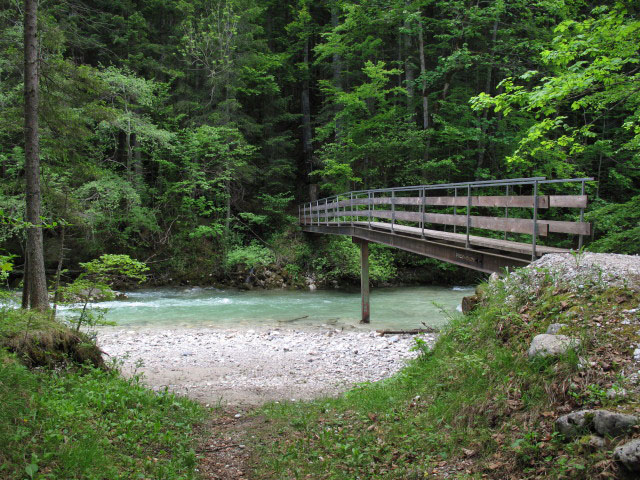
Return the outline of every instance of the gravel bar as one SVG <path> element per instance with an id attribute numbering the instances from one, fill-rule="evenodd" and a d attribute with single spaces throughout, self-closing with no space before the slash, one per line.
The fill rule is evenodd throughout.
<path id="1" fill-rule="evenodd" d="M 338 394 L 361 382 L 373 382 L 390 376 L 406 364 L 407 360 L 416 356 L 410 349 L 415 343 L 411 335 L 382 336 L 370 331 L 343 331 L 332 329 L 228 329 L 206 328 L 156 329 L 119 329 L 102 328 L 98 335 L 98 345 L 108 355 L 123 362 L 122 369 L 126 376 L 142 372 L 144 383 L 156 390 L 168 389 L 210 405 L 256 406 L 269 401 L 290 400 L 304 400 Z M 435 335 L 421 335 L 430 344 L 435 343 Z"/>

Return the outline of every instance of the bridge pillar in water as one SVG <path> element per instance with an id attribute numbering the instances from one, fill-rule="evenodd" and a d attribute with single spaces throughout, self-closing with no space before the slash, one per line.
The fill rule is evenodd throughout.
<path id="1" fill-rule="evenodd" d="M 370 323 L 370 302 L 369 279 L 369 242 L 358 238 L 352 237 L 352 241 L 360 246 L 361 268 L 361 298 L 362 314 L 360 323 Z"/>

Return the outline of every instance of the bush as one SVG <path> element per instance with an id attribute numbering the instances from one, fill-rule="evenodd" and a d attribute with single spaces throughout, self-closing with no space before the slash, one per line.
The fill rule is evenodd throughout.
<path id="1" fill-rule="evenodd" d="M 349 237 L 330 237 L 312 261 L 310 265 L 320 281 L 329 282 L 343 280 L 355 282 L 360 279 L 360 249 Z M 370 272 L 370 279 L 374 282 L 387 282 L 395 276 L 396 270 L 393 253 L 389 248 L 378 244 L 370 244 L 369 266 Z"/>
<path id="2" fill-rule="evenodd" d="M 596 252 L 612 252 L 624 254 L 640 254 L 640 196 L 635 196 L 628 202 L 621 204 L 604 204 L 588 213 L 585 219 L 595 222 L 594 228 L 600 233 L 598 239 L 589 245 L 589 250 Z"/>
<path id="3" fill-rule="evenodd" d="M 266 266 L 275 262 L 275 255 L 271 250 L 255 242 L 253 242 L 247 246 L 238 246 L 229 251 L 226 260 L 226 267 L 230 269 L 237 267 L 249 269 L 261 266 Z"/>

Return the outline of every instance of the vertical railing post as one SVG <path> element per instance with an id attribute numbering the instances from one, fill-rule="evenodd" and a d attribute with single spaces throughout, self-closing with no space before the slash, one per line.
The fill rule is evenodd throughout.
<path id="1" fill-rule="evenodd" d="M 425 188 L 420 189 L 421 199 L 421 204 L 420 208 L 421 216 L 421 236 L 424 240 L 425 236 L 424 232 L 425 228 L 425 216 L 426 196 L 426 192 Z"/>
<path id="2" fill-rule="evenodd" d="M 457 216 L 457 204 L 458 190 L 456 186 L 454 189 L 454 216 Z M 454 219 L 453 231 L 455 234 L 457 230 L 457 226 L 456 224 L 457 219 Z"/>
<path id="3" fill-rule="evenodd" d="M 374 193 L 372 192 L 368 192 L 368 219 L 368 228 L 371 229 L 372 212 L 373 204 L 373 197 Z"/>
<path id="4" fill-rule="evenodd" d="M 392 208 L 392 220 L 391 229 L 392 233 L 394 232 L 395 222 L 395 190 L 392 190 L 391 204 Z"/>
<path id="5" fill-rule="evenodd" d="M 327 196 L 325 199 L 325 214 L 326 226 L 330 225 L 329 224 L 329 209 L 328 207 L 329 199 Z"/>
<path id="6" fill-rule="evenodd" d="M 580 223 L 584 222 L 584 207 L 581 207 L 580 212 Z M 585 194 L 585 182 L 586 181 L 582 180 L 581 185 L 581 195 L 584 196 Z M 579 249 L 582 249 L 583 245 L 583 234 L 579 234 Z"/>
<path id="7" fill-rule="evenodd" d="M 466 241 L 465 245 L 468 250 L 470 247 L 470 220 L 471 198 L 471 185 L 470 182 L 467 186 L 467 199 L 466 222 Z"/>
<path id="8" fill-rule="evenodd" d="M 537 179 L 534 183 L 534 188 L 533 209 L 534 207 L 533 216 L 533 223 L 532 254 L 532 258 L 531 256 L 532 261 L 536 261 L 536 248 L 537 244 L 538 224 L 538 183 Z"/>
<path id="9" fill-rule="evenodd" d="M 507 185 L 506 188 L 506 192 L 505 211 L 505 219 L 508 219 L 508 205 L 509 199 L 508 201 L 509 193 L 509 185 Z M 507 230 L 505 230 L 504 233 L 504 240 L 507 240 Z"/>
<path id="10" fill-rule="evenodd" d="M 335 200 L 335 217 L 339 227 L 340 225 L 341 227 L 341 218 L 339 214 L 340 213 L 339 208 L 339 195 L 336 195 Z"/>
<path id="11" fill-rule="evenodd" d="M 349 204 L 350 210 L 350 221 L 352 227 L 354 223 L 354 219 L 353 215 L 354 211 L 353 198 L 353 192 L 350 192 L 350 206 Z"/>
<path id="12" fill-rule="evenodd" d="M 321 222 L 320 217 L 321 219 L 321 212 L 319 206 L 319 200 L 316 200 L 317 221 L 318 226 L 320 226 Z"/>

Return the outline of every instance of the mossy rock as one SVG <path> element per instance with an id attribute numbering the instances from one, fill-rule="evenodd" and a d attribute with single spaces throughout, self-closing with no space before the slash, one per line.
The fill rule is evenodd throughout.
<path id="1" fill-rule="evenodd" d="M 52 368 L 72 364 L 85 364 L 100 368 L 106 368 L 102 356 L 102 352 L 83 332 L 76 332 L 63 327 L 56 326 L 48 329 L 42 329 L 18 333 L 8 337 L 0 338 L 0 345 L 12 352 L 29 368 L 40 367 Z"/>

